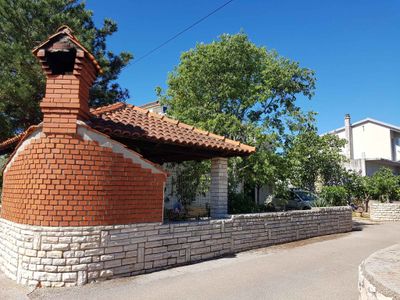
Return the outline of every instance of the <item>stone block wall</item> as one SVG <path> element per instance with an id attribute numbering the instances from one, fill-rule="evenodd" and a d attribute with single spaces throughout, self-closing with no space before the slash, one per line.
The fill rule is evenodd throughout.
<path id="1" fill-rule="evenodd" d="M 208 259 L 251 249 L 318 236 L 351 231 L 352 227 L 351 209 L 344 207 L 324 208 L 308 211 L 297 211 L 243 215 L 235 215 L 225 219 L 167 224 L 154 223 L 87 227 L 48 227 L 21 225 L 0 218 L 0 268 L 6 275 L 20 283 L 34 285 L 40 281 L 43 286 L 53 287 L 81 285 L 90 282 L 123 276 L 135 275 Z"/>
<path id="2" fill-rule="evenodd" d="M 378 221 L 400 221 L 400 201 L 396 201 L 398 202 L 389 203 L 371 202 L 370 205 L 370 216 L 371 220 Z"/>

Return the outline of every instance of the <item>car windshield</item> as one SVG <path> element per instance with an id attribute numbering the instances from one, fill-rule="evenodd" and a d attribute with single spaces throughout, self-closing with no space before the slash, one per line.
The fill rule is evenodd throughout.
<path id="1" fill-rule="evenodd" d="M 314 194 L 306 191 L 295 191 L 296 194 L 304 201 L 309 201 L 311 202 L 316 200 L 317 198 L 318 197 Z"/>

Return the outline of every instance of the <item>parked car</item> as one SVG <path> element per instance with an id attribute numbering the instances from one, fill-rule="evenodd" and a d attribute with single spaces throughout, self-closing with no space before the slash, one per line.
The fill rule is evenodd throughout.
<path id="1" fill-rule="evenodd" d="M 305 190 L 299 189 L 289 189 L 287 192 L 274 195 L 266 204 L 268 210 L 273 211 L 296 210 L 306 210 L 311 209 L 313 202 L 317 200 L 318 196 L 311 192 Z"/>

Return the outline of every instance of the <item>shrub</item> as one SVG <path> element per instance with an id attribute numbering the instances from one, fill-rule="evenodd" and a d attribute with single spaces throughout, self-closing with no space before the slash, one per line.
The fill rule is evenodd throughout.
<path id="1" fill-rule="evenodd" d="M 322 197 L 318 197 L 317 200 L 313 201 L 312 204 L 313 207 L 325 207 L 329 206 L 328 202 L 323 198 Z"/>
<path id="2" fill-rule="evenodd" d="M 228 213 L 231 214 L 251 213 L 255 213 L 260 212 L 264 210 L 261 206 L 256 204 L 254 200 L 249 196 L 243 193 L 230 193 L 228 199 Z"/>
<path id="3" fill-rule="evenodd" d="M 341 186 L 324 186 L 321 191 L 320 196 L 323 199 L 331 206 L 342 206 L 347 205 L 347 192 L 345 188 Z"/>
<path id="4" fill-rule="evenodd" d="M 391 200 L 398 200 L 400 186 L 399 181 L 399 177 L 393 174 L 391 170 L 387 168 L 380 168 L 369 180 L 369 187 L 370 193 L 372 197 L 381 201 L 382 202 L 388 202 Z"/>

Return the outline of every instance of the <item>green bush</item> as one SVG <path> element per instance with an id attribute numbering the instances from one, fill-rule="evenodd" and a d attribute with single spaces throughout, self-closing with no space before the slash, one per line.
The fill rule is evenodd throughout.
<path id="1" fill-rule="evenodd" d="M 319 197 L 314 201 L 312 203 L 312 207 L 325 207 L 329 206 L 329 204 L 324 198 L 320 197 Z"/>
<path id="2" fill-rule="evenodd" d="M 228 200 L 228 213 L 231 214 L 253 213 L 257 213 L 265 210 L 263 205 L 260 205 L 256 204 L 254 200 L 249 196 L 243 193 L 229 193 Z"/>
<path id="3" fill-rule="evenodd" d="M 379 201 L 383 202 L 387 202 L 399 199 L 399 191 L 400 187 L 399 176 L 394 175 L 390 169 L 383 167 L 378 170 L 373 176 L 369 178 L 368 188 L 373 199 L 381 200 Z"/>
<path id="4" fill-rule="evenodd" d="M 347 205 L 347 198 L 348 196 L 347 191 L 344 187 L 340 186 L 324 186 L 321 191 L 320 196 L 323 199 L 331 206 L 343 206 Z"/>

